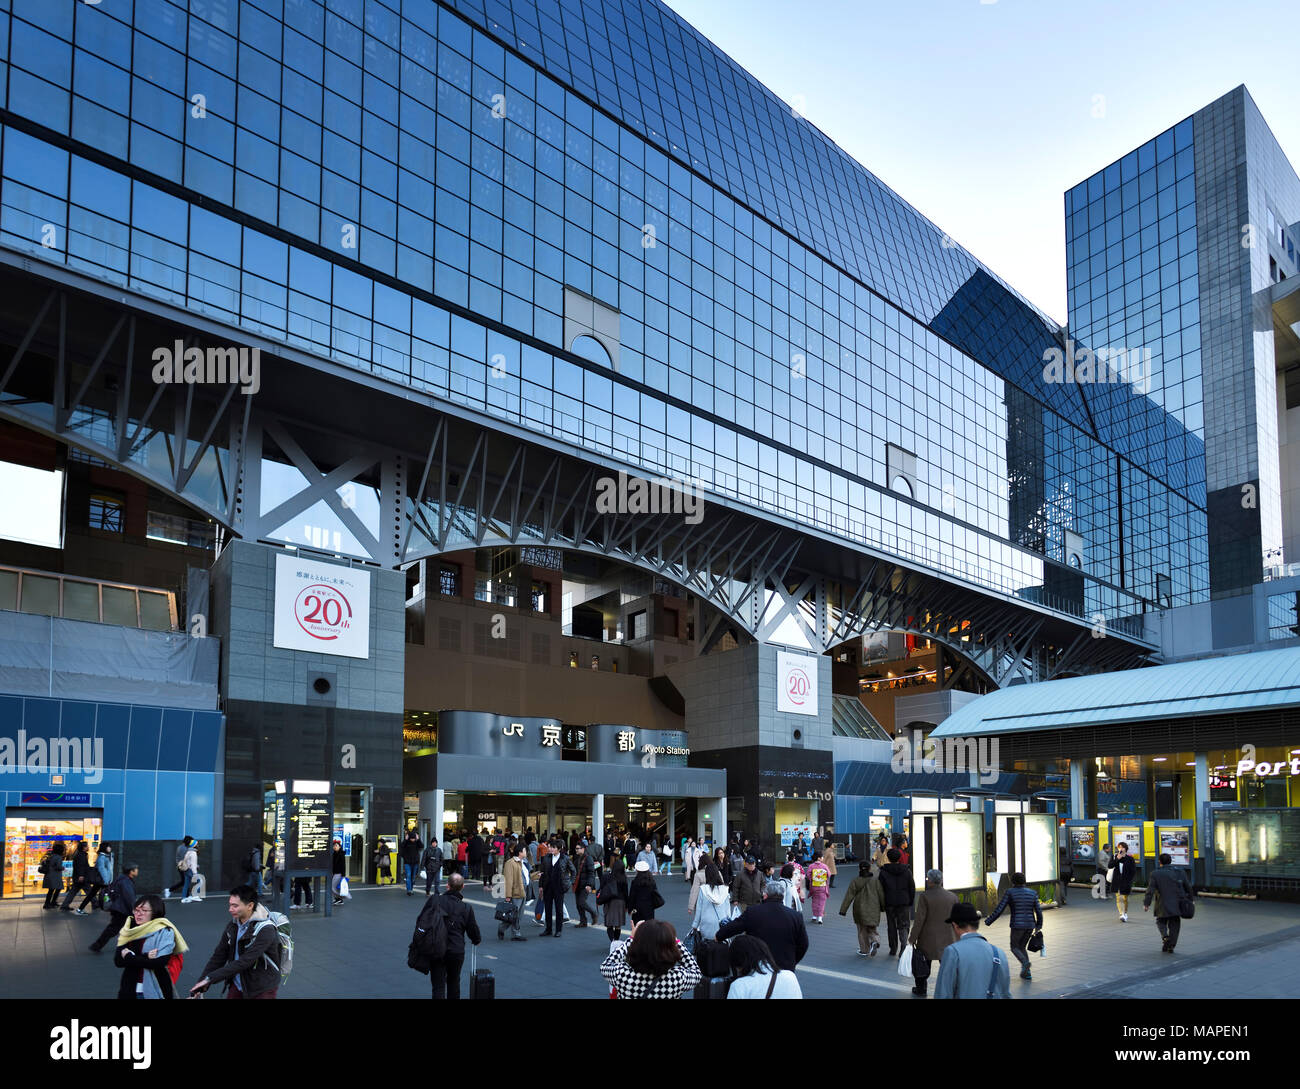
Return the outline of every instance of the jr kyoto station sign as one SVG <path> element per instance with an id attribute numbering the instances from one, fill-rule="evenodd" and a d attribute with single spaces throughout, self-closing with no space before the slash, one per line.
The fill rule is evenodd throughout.
<path id="1" fill-rule="evenodd" d="M 550 761 L 562 761 L 565 744 L 565 728 L 560 719 L 501 715 L 485 712 L 458 710 L 439 711 L 439 750 L 441 754 L 473 756 L 498 756 Z M 588 724 L 583 727 L 587 762 L 642 767 L 686 767 L 689 753 L 686 735 L 683 731 L 650 730 L 624 724 Z"/>

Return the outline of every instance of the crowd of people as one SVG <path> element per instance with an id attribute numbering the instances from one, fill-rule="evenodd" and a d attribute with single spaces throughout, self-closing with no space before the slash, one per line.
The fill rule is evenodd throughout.
<path id="1" fill-rule="evenodd" d="M 430 976 L 433 998 L 459 998 L 465 955 L 484 937 L 464 892 L 472 880 L 494 895 L 498 939 L 525 942 L 522 923 L 530 911 L 544 938 L 560 938 L 571 919 L 566 898 L 572 895 L 579 929 L 604 926 L 610 945 L 599 970 L 614 998 L 678 998 L 694 991 L 696 997 L 801 998 L 798 967 L 810 948 L 808 924 L 822 924 L 836 874 L 835 850 L 820 836 L 788 845 L 779 869 L 746 837 L 736 834 L 722 847 L 684 837 L 677 848 L 626 831 L 601 843 L 587 830 L 565 835 L 489 834 L 486 829 L 426 845 L 412 829 L 398 846 L 408 896 L 422 879 L 426 897 L 415 932 L 433 931 L 432 953 L 410 962 Z M 843 894 L 838 914 L 853 912 L 858 956 L 871 958 L 880 951 L 882 924 L 891 957 L 909 960 L 914 995 L 942 998 L 1010 998 L 1010 959 L 980 931 L 1009 918 L 1008 948 L 1023 981 L 1032 981 L 1030 953 L 1043 948 L 1043 905 L 1023 874 L 1015 873 L 988 918 L 944 887 L 942 871 L 929 869 L 919 892 L 914 885 L 906 836 L 880 837 Z M 102 844 L 91 860 L 88 843 L 55 844 L 40 864 L 48 909 L 85 916 L 98 909 L 110 918 L 89 949 L 97 954 L 112 942 L 121 998 L 164 999 L 178 997 L 176 985 L 188 946 L 167 909 L 170 892 L 182 892 L 181 904 L 203 899 L 197 842 L 190 836 L 177 848 L 177 883 L 161 895 L 137 893 L 138 866 L 130 862 L 117 869 L 112 845 Z M 274 998 L 284 977 L 282 951 L 289 949 L 287 919 L 261 903 L 261 859 L 248 856 L 244 868 L 255 879 L 230 890 L 229 923 L 189 995 L 198 997 L 215 984 L 224 984 L 228 998 Z M 1195 894 L 1186 876 L 1165 854 L 1147 884 L 1143 910 L 1154 908 L 1164 953 L 1172 953 Z M 1105 846 L 1102 895 L 1115 897 L 1119 923 L 1126 923 L 1137 866 L 1121 842 L 1113 853 Z M 666 905 L 660 883 L 678 857 L 688 890 L 684 932 L 656 914 Z M 337 904 L 349 899 L 340 840 L 334 840 L 333 894 Z"/>

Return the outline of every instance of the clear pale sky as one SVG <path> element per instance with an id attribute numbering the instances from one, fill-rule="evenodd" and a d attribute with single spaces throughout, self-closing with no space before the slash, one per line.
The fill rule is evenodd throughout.
<path id="1" fill-rule="evenodd" d="M 1295 167 L 1300 161 L 1300 57 L 1294 0 L 997 0 L 992 4 L 972 0 L 665 0 L 668 5 L 827 135 L 1038 307 L 1062 322 L 1065 318 L 1063 191 L 1243 82 Z"/>

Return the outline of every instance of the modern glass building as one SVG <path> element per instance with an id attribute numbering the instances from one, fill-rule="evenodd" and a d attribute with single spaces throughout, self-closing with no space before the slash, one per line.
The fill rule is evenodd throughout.
<path id="1" fill-rule="evenodd" d="M 819 653 L 878 626 L 925 634 L 975 662 L 989 685 L 1139 662 L 1155 649 L 1144 615 L 1159 606 L 1204 603 L 1222 579 L 1250 577 L 1251 526 L 1208 519 L 1223 489 L 1257 480 L 1266 543 L 1281 523 L 1279 484 L 1263 469 L 1221 480 L 1209 369 L 1200 362 L 1210 315 L 1244 300 L 1210 292 L 1218 178 L 1231 157 L 1219 134 L 1231 109 L 1246 140 L 1264 139 L 1242 89 L 1067 194 L 1071 325 L 1062 329 L 656 0 L 553 3 L 410 0 L 125 0 L 93 5 L 0 0 L 0 261 L 9 292 L 2 337 L 15 353 L 0 375 L 0 418 L 143 480 L 244 541 L 322 552 L 347 564 L 397 568 L 463 549 L 547 544 L 619 558 L 719 606 L 734 635 Z M 270 549 L 220 560 L 212 575 L 229 746 L 239 750 L 240 773 L 226 776 L 226 838 L 249 836 L 272 763 L 294 747 L 257 738 L 318 736 L 301 714 L 320 712 L 327 765 L 339 722 L 374 734 L 376 832 L 398 825 L 400 804 L 391 764 L 401 717 L 401 592 L 391 572 L 375 585 L 370 673 L 333 674 L 326 659 L 274 658 L 265 616 Z M 773 760 L 787 759 L 828 785 L 831 727 L 811 732 L 761 698 L 744 730 L 727 732 L 728 708 L 690 699 L 709 687 L 698 664 L 676 682 L 697 759 L 718 768 L 745 746 L 744 812 L 769 825 Z M 682 530 L 590 518 L 592 473 L 617 471 L 698 486 L 716 520 Z M 150 383 L 152 353 L 197 345 L 258 348 L 263 371 L 245 399 L 223 388 Z M 1087 382 L 1049 361 L 1116 346 L 1152 351 L 1156 381 Z M 1299 220 L 1293 173 L 1277 182 L 1276 223 Z M 495 691 L 458 710 L 550 716 L 550 708 L 491 706 Z M 765 652 L 750 685 L 775 683 L 776 662 Z M 339 703 L 304 692 L 328 673 Z"/>

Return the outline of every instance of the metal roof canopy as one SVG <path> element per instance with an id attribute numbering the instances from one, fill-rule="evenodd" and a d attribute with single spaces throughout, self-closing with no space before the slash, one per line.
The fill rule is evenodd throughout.
<path id="1" fill-rule="evenodd" d="M 1300 648 L 1294 647 L 1016 686 L 984 695 L 959 709 L 932 732 L 931 737 L 1019 735 L 1238 714 L 1300 707 Z"/>

